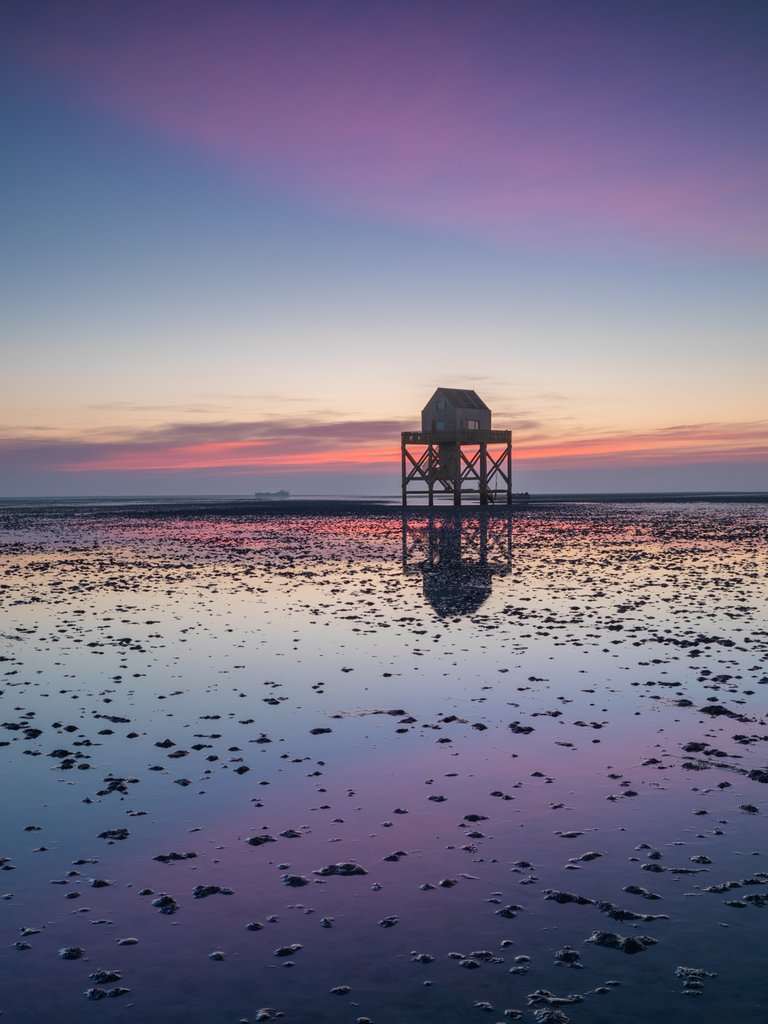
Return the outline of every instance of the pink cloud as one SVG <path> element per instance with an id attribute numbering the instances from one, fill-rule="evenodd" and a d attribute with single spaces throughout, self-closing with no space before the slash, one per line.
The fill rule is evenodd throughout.
<path id="1" fill-rule="evenodd" d="M 0 471 L 10 476 L 22 469 L 60 473 L 141 472 L 171 472 L 214 471 L 232 475 L 252 473 L 254 469 L 296 471 L 318 470 L 357 471 L 373 466 L 399 472 L 399 432 L 413 425 L 394 421 L 291 421 L 268 420 L 249 423 L 203 423 L 171 424 L 136 433 L 126 432 L 123 437 L 93 435 L 42 440 L 37 436 L 0 437 Z M 640 432 L 625 431 L 588 436 L 543 438 L 539 425 L 532 420 L 513 434 L 513 461 L 518 469 L 625 468 L 643 466 L 686 465 L 707 462 L 768 464 L 768 421 L 717 424 L 713 423 L 671 426 Z"/>
<path id="2" fill-rule="evenodd" d="M 741 463 L 768 462 L 768 421 L 748 423 L 710 423 L 664 427 L 644 432 L 625 431 L 569 440 L 523 442 L 516 446 L 514 455 L 517 463 L 531 469 L 565 469 L 583 467 L 615 467 L 680 465 L 721 460 Z"/>
<path id="3" fill-rule="evenodd" d="M 608 28 L 579 7 L 520 4 L 450 5 L 391 4 L 295 3 L 117 5 L 108 0 L 82 9 L 63 5 L 16 34 L 15 46 L 27 67 L 63 85 L 78 98 L 227 165 L 239 177 L 327 207 L 414 224 L 506 238 L 637 238 L 733 252 L 765 252 L 768 223 L 764 201 L 768 162 L 745 117 L 742 133 L 715 103 L 723 87 L 738 99 L 738 66 L 730 69 L 737 85 L 718 82 L 704 52 L 698 65 L 666 52 L 649 36 Z"/>

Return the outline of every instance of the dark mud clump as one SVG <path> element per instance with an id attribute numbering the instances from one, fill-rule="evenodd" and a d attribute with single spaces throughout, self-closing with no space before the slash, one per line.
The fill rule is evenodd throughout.
<path id="1" fill-rule="evenodd" d="M 225 895 L 233 895 L 233 890 L 227 887 L 223 887 L 213 884 L 206 885 L 200 884 L 193 889 L 192 893 L 193 899 L 202 899 L 212 895 L 220 894 Z"/>
<path id="2" fill-rule="evenodd" d="M 164 915 L 172 915 L 176 913 L 179 907 L 177 901 L 171 896 L 167 894 L 162 894 L 153 900 L 151 905 L 157 909 Z"/>
<path id="3" fill-rule="evenodd" d="M 59 959 L 66 960 L 76 960 L 82 958 L 85 951 L 79 947 L 65 947 L 58 950 Z"/>
<path id="4" fill-rule="evenodd" d="M 153 857 L 154 860 L 164 864 L 168 864 L 174 862 L 188 860 L 197 858 L 197 854 L 194 852 L 179 853 L 175 851 L 172 851 L 166 854 L 160 854 Z"/>
<path id="5" fill-rule="evenodd" d="M 633 936 L 625 937 L 612 932 L 596 931 L 584 941 L 606 948 L 616 949 L 628 954 L 635 954 L 643 951 L 652 945 L 656 944 L 657 939 L 647 936 Z"/>
<path id="6" fill-rule="evenodd" d="M 130 834 L 129 830 L 126 828 L 115 828 L 106 830 L 98 834 L 98 838 L 114 841 L 121 841 L 127 839 Z"/>
<path id="7" fill-rule="evenodd" d="M 261 834 L 249 838 L 246 842 L 250 845 L 256 847 L 270 843 L 276 842 L 276 839 L 272 836 L 268 834 Z"/>
<path id="8" fill-rule="evenodd" d="M 331 876 L 335 875 L 342 876 L 365 875 L 369 873 L 363 867 L 354 862 L 339 862 L 341 863 L 331 864 L 323 868 L 313 871 L 314 874 L 322 876 Z"/>

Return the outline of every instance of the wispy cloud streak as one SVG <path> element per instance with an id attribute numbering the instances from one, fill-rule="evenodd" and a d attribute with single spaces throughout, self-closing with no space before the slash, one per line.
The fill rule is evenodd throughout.
<path id="1" fill-rule="evenodd" d="M 59 473 L 141 473 L 206 471 L 245 475 L 259 469 L 297 472 L 326 469 L 344 473 L 371 467 L 396 470 L 399 460 L 399 432 L 413 424 L 388 420 L 320 422 L 271 419 L 247 423 L 233 422 L 168 424 L 141 431 L 54 438 L 34 434 L 0 437 L 0 470 L 11 472 L 22 468 Z M 768 421 L 675 425 L 642 432 L 621 432 L 543 439 L 540 424 L 531 419 L 514 431 L 514 461 L 522 469 L 575 469 L 581 467 L 620 467 L 686 464 L 713 461 L 743 463 L 768 462 Z"/>
<path id="2" fill-rule="evenodd" d="M 722 252 L 765 253 L 768 235 L 764 198 L 768 159 L 760 131 L 768 87 L 760 28 L 766 24 L 756 4 L 751 18 L 710 18 L 711 12 L 663 5 L 663 25 L 653 3 L 614 17 L 605 5 L 534 2 L 437 5 L 388 3 L 203 4 L 158 0 L 149 19 L 146 6 L 103 1 L 97 5 L 51 5 L 9 26 L 8 38 L 17 57 L 79 98 L 225 164 L 242 178 L 322 205 L 380 218 L 507 239 L 592 241 L 612 239 L 672 242 Z"/>

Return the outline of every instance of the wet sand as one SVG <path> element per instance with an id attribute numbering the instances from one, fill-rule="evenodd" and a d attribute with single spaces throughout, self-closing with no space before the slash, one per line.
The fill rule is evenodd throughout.
<path id="1" fill-rule="evenodd" d="M 0 505 L 0 750 L 1 1019 L 11 1021 L 255 1022 L 407 1022 L 523 1019 L 532 1022 L 764 1021 L 768 1014 L 762 976 L 768 909 L 765 823 L 768 770 L 767 505 L 754 502 L 549 504 L 458 515 L 367 503 L 159 502 L 132 504 L 37 503 Z"/>

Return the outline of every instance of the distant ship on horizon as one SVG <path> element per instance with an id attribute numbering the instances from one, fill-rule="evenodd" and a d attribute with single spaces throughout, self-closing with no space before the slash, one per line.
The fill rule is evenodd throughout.
<path id="1" fill-rule="evenodd" d="M 267 499 L 286 499 L 290 497 L 290 492 L 287 490 L 280 490 L 276 491 L 268 491 L 270 492 L 258 491 L 254 491 L 254 498 L 262 500 Z"/>

